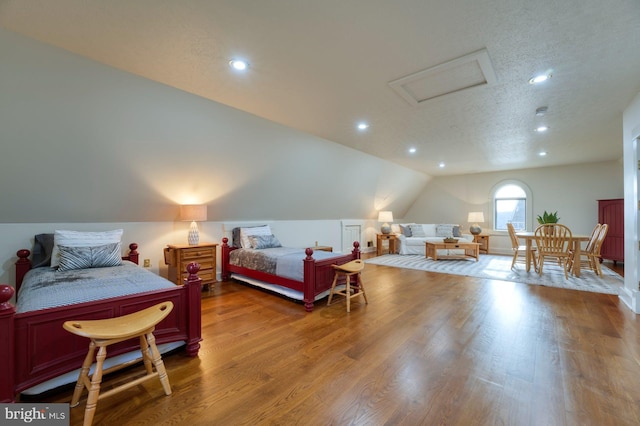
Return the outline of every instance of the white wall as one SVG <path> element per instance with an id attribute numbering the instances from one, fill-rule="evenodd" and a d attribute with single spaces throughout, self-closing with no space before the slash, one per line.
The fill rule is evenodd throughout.
<path id="1" fill-rule="evenodd" d="M 640 274 L 639 243 L 638 232 L 639 228 L 638 219 L 638 204 L 639 165 L 640 155 L 637 140 L 640 136 L 640 94 L 635 97 L 623 115 L 624 169 L 625 226 L 625 288 L 619 298 L 635 312 L 640 314 L 640 294 L 638 285 Z"/>
<path id="2" fill-rule="evenodd" d="M 492 230 L 492 189 L 502 181 L 516 180 L 526 184 L 532 192 L 533 215 L 536 216 L 544 211 L 557 211 L 562 223 L 570 227 L 573 232 L 589 235 L 597 221 L 597 199 L 623 198 L 623 164 L 618 161 L 604 162 L 557 167 L 539 168 L 434 178 L 432 180 L 408 211 L 403 220 L 407 222 L 428 223 L 459 223 L 468 228 L 467 215 L 469 211 L 484 211 L 485 223 L 480 225 L 485 233 L 492 234 L 490 251 L 496 253 L 510 253 L 511 244 L 506 233 Z M 527 227 L 531 230 L 537 224 L 534 219 Z"/>

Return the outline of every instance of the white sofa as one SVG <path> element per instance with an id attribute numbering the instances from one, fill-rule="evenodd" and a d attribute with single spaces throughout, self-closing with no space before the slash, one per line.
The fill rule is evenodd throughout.
<path id="1" fill-rule="evenodd" d="M 398 250 L 399 254 L 417 254 L 425 256 L 425 242 L 429 241 L 438 242 L 442 242 L 443 238 L 450 237 L 456 238 L 461 242 L 473 242 L 474 238 L 472 234 L 462 234 L 460 225 L 450 224 L 420 224 L 410 223 L 393 225 L 392 230 L 396 234 L 399 244 Z M 442 249 L 437 251 L 439 256 L 454 255 L 464 254 L 464 250 L 459 249 L 455 250 Z"/>

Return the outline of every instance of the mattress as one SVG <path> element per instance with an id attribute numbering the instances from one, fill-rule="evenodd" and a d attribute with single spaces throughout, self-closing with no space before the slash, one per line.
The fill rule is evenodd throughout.
<path id="1" fill-rule="evenodd" d="M 99 300 L 175 287 L 173 283 L 129 261 L 123 261 L 121 265 L 109 267 L 59 271 L 55 268 L 47 267 L 36 268 L 29 271 L 25 276 L 17 297 L 16 312 L 20 313 Z"/>

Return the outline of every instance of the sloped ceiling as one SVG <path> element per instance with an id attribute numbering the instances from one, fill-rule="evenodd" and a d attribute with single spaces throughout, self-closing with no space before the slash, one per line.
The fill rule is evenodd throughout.
<path id="1" fill-rule="evenodd" d="M 224 104 L 434 176 L 619 159 L 622 155 L 622 112 L 640 88 L 640 3 L 636 0 L 543 0 L 532 2 L 517 0 L 459 0 L 439 1 L 413 0 L 263 0 L 169 1 L 147 0 L 111 0 L 107 2 L 79 0 L 0 0 L 0 26 L 112 66 Z M 435 71 L 436 85 L 459 84 L 457 77 L 480 78 L 478 84 L 412 104 L 394 90 L 392 82 L 427 70 Z M 443 65 L 483 50 L 496 80 L 483 82 L 474 67 L 455 72 Z M 234 57 L 244 57 L 251 65 L 243 75 L 234 73 L 227 63 Z M 549 71 L 553 77 L 543 85 L 527 84 L 532 76 Z M 429 92 L 432 88 L 419 82 L 408 90 Z M 360 133 L 355 126 L 360 120 L 370 123 L 369 129 Z M 535 110 L 543 105 L 549 107 L 545 117 L 536 117 Z M 551 129 L 542 135 L 533 130 L 543 123 Z"/>

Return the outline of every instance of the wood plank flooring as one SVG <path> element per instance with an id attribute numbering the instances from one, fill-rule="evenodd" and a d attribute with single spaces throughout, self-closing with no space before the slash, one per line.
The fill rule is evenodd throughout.
<path id="1" fill-rule="evenodd" d="M 341 301 L 326 308 L 326 300 L 316 303 L 314 313 L 305 313 L 301 305 L 234 282 L 218 283 L 212 291 L 202 293 L 203 340 L 199 358 L 189 358 L 179 353 L 164 357 L 174 394 L 165 397 L 161 385 L 152 381 L 98 402 L 94 424 L 99 425 L 474 425 L 636 425 L 640 423 L 640 320 L 614 296 L 378 266 L 367 265 L 362 275 L 370 301 L 368 305 L 354 298 L 350 315 Z M 124 370 L 107 377 L 103 389 L 138 377 L 140 368 Z M 73 390 L 65 389 L 43 397 L 42 402 L 69 402 Z M 71 425 L 82 425 L 86 393 L 79 407 L 71 409 Z"/>

